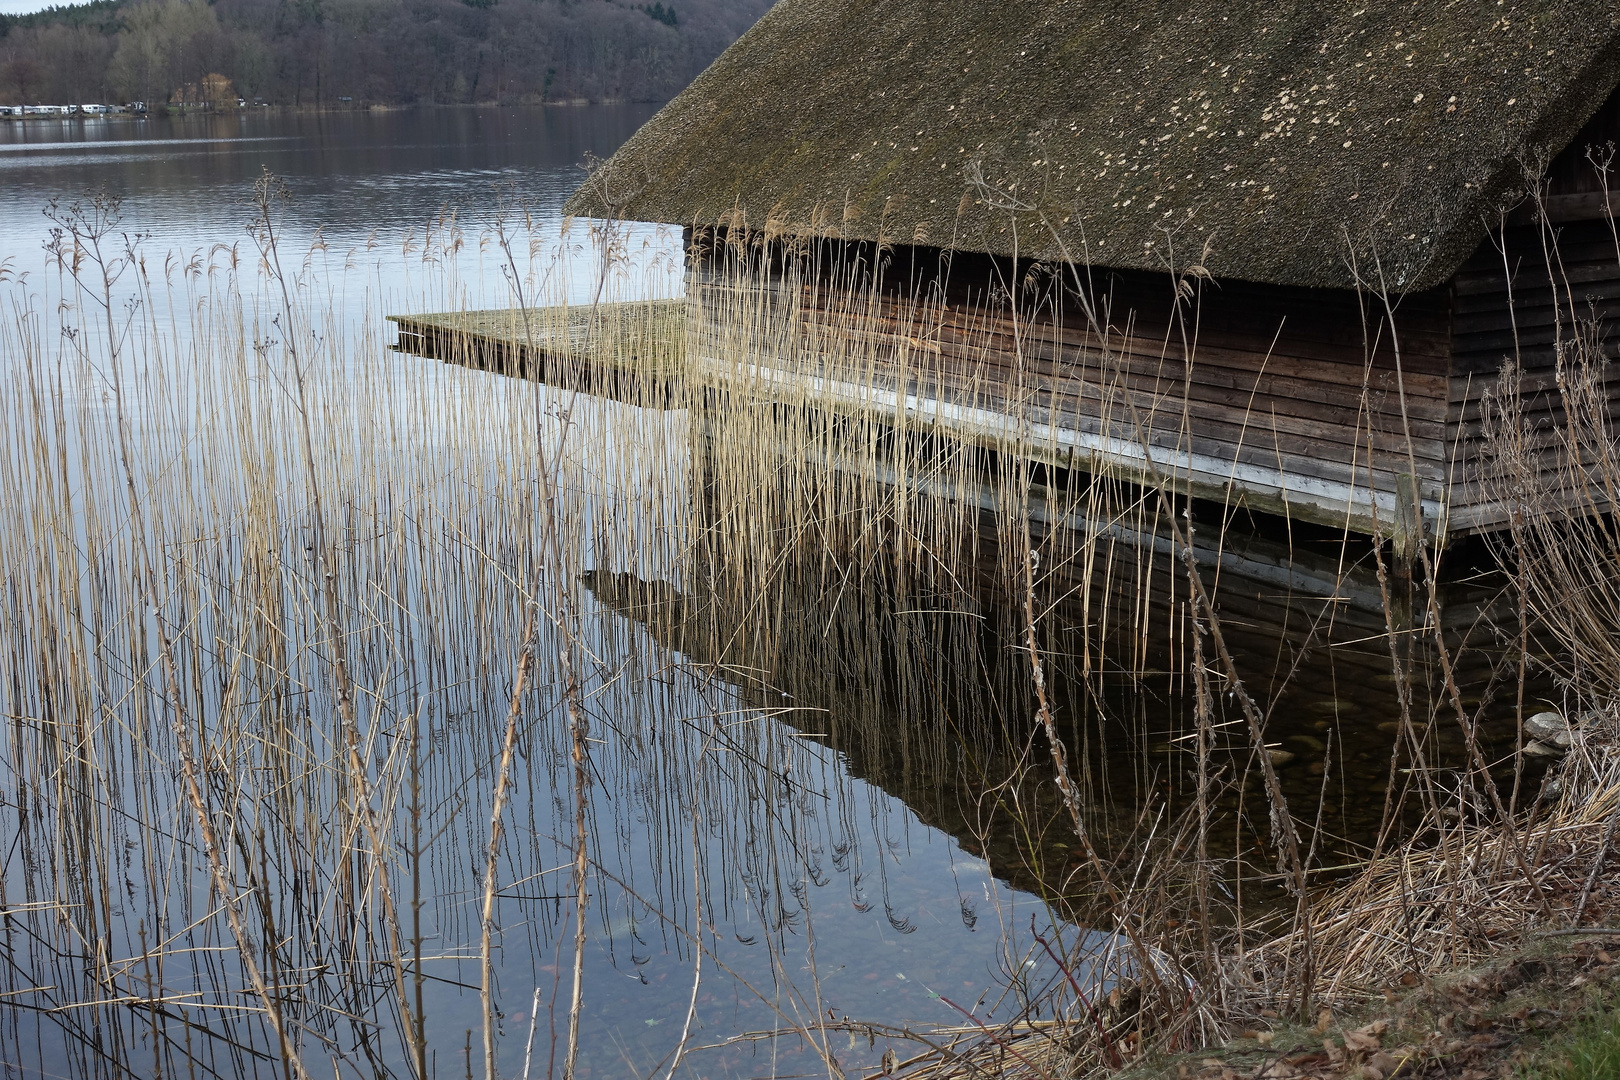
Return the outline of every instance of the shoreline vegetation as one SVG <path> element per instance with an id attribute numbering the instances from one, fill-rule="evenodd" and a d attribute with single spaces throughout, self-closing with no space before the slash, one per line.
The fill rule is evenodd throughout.
<path id="1" fill-rule="evenodd" d="M 838 245 L 732 232 L 696 254 L 714 273 L 688 281 L 678 383 L 597 402 L 581 389 L 592 366 L 636 367 L 668 321 L 667 300 L 604 304 L 636 264 L 612 223 L 578 222 L 598 263 L 595 299 L 568 307 L 520 209 L 505 207 L 479 243 L 503 264 L 511 340 L 580 342 L 537 377 L 499 380 L 447 366 L 401 380 L 369 328 L 349 335 L 307 253 L 281 249 L 285 190 L 265 176 L 248 260 L 219 247 L 170 280 L 157 276 L 113 198 L 50 206 L 58 296 L 20 295 L 0 326 L 6 356 L 0 469 L 19 510 L 0 535 L 0 579 L 8 593 L 4 816 L 16 821 L 26 902 L 6 906 L 2 994 L 26 1029 L 0 1031 L 8 1051 L 62 1043 L 69 1072 L 179 1075 L 204 1056 L 212 1075 L 434 1075 L 455 1052 L 433 1010 L 475 996 L 487 1080 L 518 1072 L 511 1016 L 532 1000 L 522 1074 L 589 1072 L 592 943 L 626 915 L 691 964 L 690 1001 L 640 1075 L 773 1066 L 794 1074 L 1065 1078 L 1170 1063 L 1177 1077 L 1496 1077 L 1535 1066 L 1515 1045 L 1611 1003 L 1620 786 L 1619 468 L 1601 333 L 1570 288 L 1558 343 L 1559 425 L 1522 414 L 1511 368 L 1480 418 L 1496 449 L 1480 478 L 1519 511 L 1488 551 L 1506 608 L 1484 647 L 1459 639 L 1440 590 L 1454 553 L 1431 541 L 1398 568 L 1387 544 L 1341 537 L 1322 612 L 1335 612 L 1351 577 L 1375 593 L 1395 702 L 1387 716 L 1344 719 L 1386 733 L 1377 828 L 1362 836 L 1335 821 L 1333 788 L 1352 785 L 1336 699 L 1305 771 L 1282 776 L 1280 690 L 1240 664 L 1247 629 L 1220 587 L 1221 555 L 1246 526 L 1242 508 L 1192 503 L 1171 474 L 1093 475 L 1043 465 L 1027 429 L 992 453 L 884 404 L 895 295 L 883 265 L 837 259 Z M 823 744 L 878 784 L 954 775 L 955 835 L 1006 880 L 1027 881 L 1046 921 L 972 910 L 1004 951 L 994 1003 L 928 991 L 957 1021 L 931 1028 L 842 1014 L 828 1001 L 810 910 L 834 813 L 882 835 L 844 790 L 818 801 L 804 783 Z M 950 320 L 994 311 L 1108 310 L 1074 267 L 1007 278 L 965 313 L 898 290 L 921 360 Z M 700 991 L 712 982 L 769 1014 L 770 1030 L 703 1032 Z M 753 906 L 769 984 L 733 975 L 738 954 L 716 912 Z M 1126 391 L 1124 328 L 1100 325 L 1089 358 L 1108 393 Z M 1275 659 L 1282 687 L 1330 641 L 1314 625 Z M 630 821 L 653 823 L 659 855 L 628 879 Z M 808 325 L 795 305 L 820 288 L 847 299 L 836 322 Z M 1169 273 L 1190 326 L 1209 275 L 1186 266 Z M 431 964 L 452 956 L 465 997 L 428 999 Z M 816 393 L 832 380 L 859 388 L 833 410 Z M 1484 735 L 1505 711 L 1514 725 L 1505 750 Z M 1394 324 L 1398 303 L 1369 292 L 1368 309 Z M 536 988 L 520 945 L 551 962 Z M 1482 675 L 1461 677 L 1463 651 L 1485 654 Z M 1563 700 L 1538 704 L 1533 679 L 1549 680 Z M 897 936 L 918 929 L 884 906 Z"/>
<path id="2" fill-rule="evenodd" d="M 378 6 L 358 0 L 309 0 L 288 4 L 266 0 L 98 0 L 21 16 L 0 15 L 0 104 L 127 102 L 234 105 L 237 99 L 288 106 L 371 105 L 665 101 L 674 96 L 768 9 L 771 0 L 689 0 L 671 5 L 614 0 L 450 0 Z"/>
<path id="3" fill-rule="evenodd" d="M 1366 859 L 1354 863 L 1300 867 L 1335 883 L 1291 890 L 1299 905 L 1260 911 L 1246 923 L 1240 904 L 1222 918 L 1228 940 L 1211 948 L 1208 913 L 1191 918 L 1167 893 L 1163 864 L 1186 850 L 1150 848 L 1123 863 L 1097 861 L 1108 922 L 1140 919 L 1147 931 L 1131 937 L 1136 973 L 1098 981 L 1067 972 L 1042 1007 L 994 1029 L 977 1021 L 931 1033 L 939 1044 L 882 1070 L 933 1078 L 1079 1076 L 1190 1043 L 1205 1052 L 1225 1046 L 1259 1054 L 1242 1074 L 1259 1077 L 1505 1076 L 1558 1066 L 1558 1032 L 1609 1024 L 1620 899 L 1611 870 L 1620 815 L 1620 724 L 1614 704 L 1620 683 L 1620 597 L 1614 576 L 1620 549 L 1609 508 L 1620 489 L 1620 449 L 1608 425 L 1607 360 L 1594 317 L 1572 307 L 1556 348 L 1562 406 L 1556 427 L 1527 414 L 1513 362 L 1486 401 L 1481 422 L 1496 448 L 1476 477 L 1516 511 L 1513 527 L 1485 545 L 1517 603 L 1520 636 L 1499 641 L 1508 660 L 1486 689 L 1459 681 L 1436 590 L 1413 587 L 1413 579 L 1435 581 L 1444 552 L 1436 545 L 1398 576 L 1377 555 L 1395 680 L 1411 684 L 1417 660 L 1392 646 L 1415 611 L 1434 634 L 1440 684 L 1428 704 L 1404 695 L 1391 760 L 1389 801 L 1415 800 L 1422 820 L 1408 832 L 1391 813 Z M 751 260 L 769 261 L 767 240 L 759 252 L 736 251 L 698 306 L 738 293 L 841 287 L 822 270 L 795 267 L 816 259 L 788 242 L 782 250 L 786 283 L 748 280 Z M 771 316 L 738 330 L 734 314 L 695 313 L 694 340 L 723 355 L 712 333 L 737 335 L 771 363 L 782 361 Z M 1515 745 L 1507 757 L 1489 761 L 1480 753 L 1482 723 L 1490 694 L 1517 694 Z M 843 339 L 813 343 L 798 375 L 866 367 L 872 358 Z M 1461 999 L 1475 1038 L 1457 1027 L 1459 1014 L 1407 1007 L 1400 1022 L 1368 1017 L 1417 993 Z M 1528 708 L 1526 675 L 1535 667 L 1552 677 L 1564 696 L 1563 711 Z M 1432 735 L 1445 727 L 1460 733 L 1464 757 L 1448 764 L 1433 752 Z M 1026 579 L 1034 687 L 1043 684 L 1032 579 Z M 1289 1016 L 1301 1017 L 1297 1037 L 1314 1014 L 1315 1044 L 1275 1043 Z M 1522 1001 L 1585 987 L 1562 1013 Z M 1208 1058 L 1192 1070 L 1202 1077 L 1233 1079 L 1229 1061 Z M 1149 481 L 1144 498 L 1173 498 L 1174 476 Z M 1202 816 L 1195 812 L 1168 829 L 1186 842 Z M 853 314 L 849 334 L 856 341 L 880 336 Z M 1218 649 L 1220 613 L 1212 606 L 1201 613 Z M 1133 886 L 1121 895 L 1108 885 L 1103 862 Z M 755 393 L 768 398 L 802 382 L 791 376 Z M 1070 789 L 1063 754 L 1054 755 L 1057 788 Z M 1226 669 L 1227 697 L 1247 694 L 1235 671 Z M 1499 1000 L 1514 1000 L 1518 1012 L 1484 1020 Z M 1590 939 L 1562 951 L 1545 947 L 1548 938 Z M 1075 838 L 1089 847 L 1082 813 L 1075 813 Z M 1414 1009 L 1436 1027 L 1413 1033 Z M 1291 813 L 1273 792 L 1273 819 Z M 1279 877 L 1286 879 L 1286 848 L 1277 847 Z M 1184 1056 L 1173 1075 L 1191 1075 Z M 1310 849 L 1322 841 L 1319 815 Z M 1084 977 L 1107 997 L 1082 989 Z"/>

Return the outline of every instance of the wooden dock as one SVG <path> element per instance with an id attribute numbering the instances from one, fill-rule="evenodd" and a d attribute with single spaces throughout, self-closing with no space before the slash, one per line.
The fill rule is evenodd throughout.
<path id="1" fill-rule="evenodd" d="M 1516 347 L 1525 375 L 1519 389 L 1524 412 L 1542 440 L 1564 414 L 1554 364 L 1564 323 L 1545 266 L 1520 258 L 1511 301 L 1500 273 L 1476 258 L 1447 287 L 1403 298 L 1398 336 L 1378 311 L 1369 319 L 1352 294 L 1226 283 L 1201 300 L 1196 335 L 1178 336 L 1169 302 L 1148 275 L 1115 273 L 1096 309 L 1124 312 L 1104 336 L 1041 308 L 1019 320 L 964 287 L 924 304 L 887 289 L 851 299 L 808 274 L 740 279 L 695 259 L 684 298 L 587 306 L 390 316 L 403 352 L 656 409 L 677 409 L 730 397 L 875 421 L 905 435 L 934 435 L 1145 486 L 1163 483 L 1184 496 L 1393 540 L 1399 557 L 1412 557 L 1417 543 L 1500 529 L 1506 512 L 1483 478 L 1489 452 L 1480 400 L 1499 380 L 1502 349 Z M 1580 222 L 1566 228 L 1565 268 L 1586 288 L 1610 296 L 1620 280 L 1601 260 L 1613 243 L 1609 232 Z M 1602 493 L 1562 490 L 1563 476 L 1551 470 L 1546 489 L 1558 497 L 1592 502 Z M 1608 409 L 1620 409 L 1620 377 L 1604 373 L 1600 393 Z M 1532 254 L 1535 238 L 1522 228 L 1503 233 L 1516 251 Z M 973 279 L 983 260 L 962 255 L 955 266 L 959 281 Z M 1292 318 L 1287 303 L 1313 311 L 1310 319 Z"/>
<path id="2" fill-rule="evenodd" d="M 677 299 L 528 309 L 504 309 L 387 316 L 398 328 L 396 351 L 466 367 L 540 382 L 650 408 L 675 408 L 684 405 L 686 301 Z"/>

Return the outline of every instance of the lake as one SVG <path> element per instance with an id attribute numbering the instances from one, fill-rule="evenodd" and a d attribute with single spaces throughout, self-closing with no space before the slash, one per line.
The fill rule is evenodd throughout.
<path id="1" fill-rule="evenodd" d="M 1089 874 L 1092 850 L 1164 867 L 1165 926 L 1213 916 L 1176 869 L 1224 858 L 1217 889 L 1269 911 L 1284 898 L 1249 739 L 1221 672 L 1212 716 L 1196 716 L 1186 577 L 1154 509 L 1138 500 L 1103 526 L 1062 509 L 1042 518 L 1041 634 L 1053 709 L 1088 802 L 1089 839 L 1072 834 L 1039 739 L 1021 599 L 1007 588 L 994 463 L 957 462 L 941 510 L 895 511 L 919 497 L 869 461 L 846 481 L 796 455 L 793 432 L 753 405 L 645 409 L 394 352 L 387 314 L 678 298 L 685 287 L 679 229 L 562 221 L 587 156 L 607 157 L 653 110 L 632 105 L 20 122 L 0 125 L 0 364 L 7 421 L 0 473 L 11 494 L 0 559 L 10 609 L 1 818 L 15 835 L 2 873 L 6 1075 L 281 1075 L 274 1010 L 313 1069 L 411 1076 L 416 1049 L 438 1076 L 484 1069 L 481 933 L 488 908 L 496 1070 L 506 1076 L 559 1073 L 576 999 L 580 1076 L 849 1074 L 919 1052 L 914 1033 L 1041 1017 L 1057 986 L 1106 992 L 1132 973 L 1108 949 L 1152 920 L 1109 908 Z M 1435 760 L 1460 757 L 1407 594 L 1396 626 L 1368 544 L 1216 526 L 1197 547 L 1251 691 L 1267 708 L 1267 752 L 1322 867 L 1357 859 L 1376 839 L 1406 773 L 1391 751 L 1404 692 Z M 1514 737 L 1499 650 L 1503 583 L 1483 573 L 1447 585 L 1448 639 L 1493 753 Z M 100 261 L 48 258 L 51 202 L 69 230 L 101 237 Z M 832 426 L 801 438 L 858 462 L 890 442 Z M 255 207 L 254 184 L 268 169 L 291 197 Z M 580 836 L 590 853 L 584 919 L 576 919 Z M 1198 754 L 1223 762 L 1208 792 L 1191 777 Z M 122 201 L 85 211 L 67 205 L 100 190 Z M 1204 823 L 1166 836 L 1192 805 Z M 1390 634 L 1407 668 L 1390 675 Z"/>
<path id="2" fill-rule="evenodd" d="M 320 238 L 329 257 L 355 261 L 354 251 L 401 256 L 365 259 L 367 273 L 344 275 L 349 288 L 380 290 L 401 300 L 432 299 L 479 307 L 504 303 L 507 286 L 476 241 L 505 204 L 511 217 L 532 212 L 549 243 L 559 243 L 560 205 L 581 182 L 588 157 L 606 157 L 656 110 L 647 104 L 576 108 L 408 110 L 296 114 L 247 109 L 234 114 L 149 118 L 32 119 L 0 124 L 0 256 L 22 273 L 33 268 L 50 229 L 42 211 L 53 198 L 64 202 L 103 190 L 123 199 L 129 226 L 151 234 L 153 249 L 193 256 L 216 245 L 241 245 L 252 216 L 252 184 L 267 169 L 286 181 L 293 199 L 286 240 L 302 248 Z M 454 226 L 476 242 L 454 254 L 452 265 L 424 264 L 425 246 Z M 646 228 L 636 235 L 679 269 L 679 230 Z"/>

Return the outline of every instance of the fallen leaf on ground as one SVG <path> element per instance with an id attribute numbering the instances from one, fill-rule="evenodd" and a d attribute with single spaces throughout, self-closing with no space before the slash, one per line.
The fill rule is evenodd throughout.
<path id="1" fill-rule="evenodd" d="M 1487 1033 L 1479 1033 L 1469 1037 L 1468 1042 L 1475 1046 L 1490 1049 L 1499 1049 L 1507 1047 L 1515 1041 L 1514 1037 L 1494 1035 Z"/>
<path id="2" fill-rule="evenodd" d="M 1386 1051 L 1380 1051 L 1372 1056 L 1367 1063 L 1368 1067 L 1379 1071 L 1382 1077 L 1389 1077 L 1399 1070 L 1404 1063 L 1404 1059 L 1396 1056 Z"/>
<path id="3" fill-rule="evenodd" d="M 1357 1029 L 1344 1032 L 1343 1037 L 1346 1050 L 1351 1053 L 1362 1054 L 1377 1050 L 1381 1047 L 1381 1037 L 1389 1030 L 1389 1020 L 1378 1020 Z"/>

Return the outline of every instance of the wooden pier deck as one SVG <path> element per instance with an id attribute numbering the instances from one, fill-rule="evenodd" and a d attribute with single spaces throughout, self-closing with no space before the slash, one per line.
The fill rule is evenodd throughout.
<path id="1" fill-rule="evenodd" d="M 517 378 L 523 378 L 651 408 L 679 408 L 684 402 L 686 301 L 677 299 L 528 309 L 501 309 L 387 316 L 398 328 L 396 351 Z"/>

